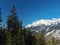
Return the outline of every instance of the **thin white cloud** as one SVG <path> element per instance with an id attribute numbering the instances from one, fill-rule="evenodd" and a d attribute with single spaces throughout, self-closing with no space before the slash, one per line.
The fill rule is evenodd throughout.
<path id="1" fill-rule="evenodd" d="M 51 20 L 43 19 L 35 21 L 31 24 L 29 24 L 25 27 L 29 27 L 34 26 L 32 27 L 36 26 L 41 25 L 41 24 L 48 25 L 60 23 L 60 18 L 52 18 Z"/>

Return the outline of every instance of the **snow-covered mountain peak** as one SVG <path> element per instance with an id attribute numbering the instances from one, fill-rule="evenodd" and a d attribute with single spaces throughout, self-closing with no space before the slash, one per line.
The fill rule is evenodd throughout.
<path id="1" fill-rule="evenodd" d="M 56 24 L 60 23 L 60 18 L 51 18 L 53 19 L 49 20 L 44 19 L 38 20 L 32 23 L 33 24 L 29 24 L 25 27 L 33 27 L 43 25 L 47 25 Z"/>

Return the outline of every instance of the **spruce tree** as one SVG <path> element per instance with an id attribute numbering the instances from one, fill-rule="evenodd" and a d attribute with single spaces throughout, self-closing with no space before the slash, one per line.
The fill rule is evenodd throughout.
<path id="1" fill-rule="evenodd" d="M 9 17 L 8 15 L 7 23 L 7 27 L 10 31 L 11 29 L 14 36 L 19 28 L 19 22 L 16 11 L 15 6 L 12 6 L 11 11 L 11 13 Z"/>
<path id="2" fill-rule="evenodd" d="M 8 17 L 7 22 L 7 27 L 9 31 L 10 29 L 10 31 L 12 35 L 11 34 L 12 38 L 12 45 L 16 45 L 17 41 L 15 40 L 17 40 L 17 36 L 16 36 L 18 32 L 17 32 L 19 29 L 20 25 L 18 17 L 16 11 L 14 4 L 11 9 L 11 13 Z M 18 38 L 19 38 L 19 37 L 18 36 Z"/>

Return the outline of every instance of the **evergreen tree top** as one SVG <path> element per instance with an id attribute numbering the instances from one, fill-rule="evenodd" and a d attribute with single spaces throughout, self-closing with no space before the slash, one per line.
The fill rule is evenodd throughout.
<path id="1" fill-rule="evenodd" d="M 16 10 L 14 4 L 11 9 L 11 15 L 17 15 Z"/>

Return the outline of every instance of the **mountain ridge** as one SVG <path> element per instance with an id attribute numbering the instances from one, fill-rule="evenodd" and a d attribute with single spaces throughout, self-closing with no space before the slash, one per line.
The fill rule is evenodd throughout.
<path id="1" fill-rule="evenodd" d="M 60 18 L 53 18 L 50 20 L 46 19 L 48 20 L 44 19 L 42 19 L 35 21 L 32 23 L 27 25 L 26 27 L 33 27 L 41 25 L 48 25 L 46 26 L 50 25 L 60 23 Z"/>

